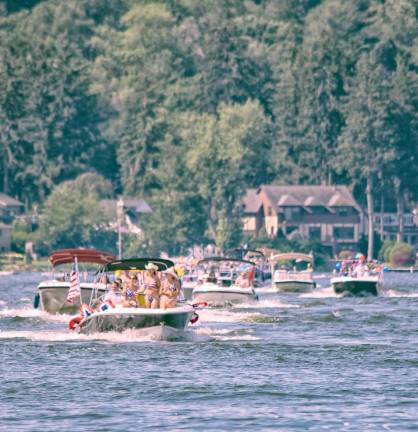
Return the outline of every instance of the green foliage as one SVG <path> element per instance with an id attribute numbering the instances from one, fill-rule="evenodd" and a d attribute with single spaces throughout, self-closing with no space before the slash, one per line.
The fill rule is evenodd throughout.
<path id="1" fill-rule="evenodd" d="M 95 190 L 86 190 L 82 185 L 86 178 L 80 177 L 75 180 L 62 183 L 56 187 L 46 201 L 41 214 L 38 238 L 47 246 L 48 250 L 70 247 L 93 247 L 110 251 L 114 251 L 116 243 L 116 235 L 110 226 L 114 219 L 113 215 L 107 214 L 100 204 L 100 196 Z"/>
<path id="2" fill-rule="evenodd" d="M 385 240 L 382 245 L 379 251 L 378 257 L 379 261 L 380 261 L 388 263 L 390 260 L 390 254 L 391 250 L 395 244 L 395 242 L 389 240 Z"/>
<path id="3" fill-rule="evenodd" d="M 384 1 L 287 0 L 204 2 L 196 0 L 25 0 L 0 4 L 0 189 L 32 205 L 44 204 L 43 220 L 52 222 L 50 247 L 56 244 L 100 242 L 86 226 L 60 239 L 52 218 L 53 210 L 64 216 L 55 203 L 65 199 L 70 187 L 62 183 L 94 169 L 106 179 L 87 173 L 73 184 L 78 212 L 117 190 L 117 194 L 147 198 L 155 211 L 143 219 L 144 238 L 128 240 L 127 253 L 168 251 L 173 254 L 192 245 L 216 241 L 219 246 L 238 243 L 239 233 L 235 205 L 247 188 L 269 182 L 292 183 L 347 183 L 355 187 L 357 197 L 363 204 L 367 182 L 372 193 L 402 194 L 418 200 L 418 115 L 417 3 L 413 0 Z M 17 229 L 14 246 L 20 249 L 25 233 Z M 46 222 L 42 224 L 42 235 L 49 242 Z M 93 223 L 92 209 L 85 215 Z M 98 223 L 107 217 L 97 213 Z M 64 223 L 62 229 L 74 229 Z"/>
<path id="4" fill-rule="evenodd" d="M 13 226 L 11 237 L 11 248 L 13 252 L 24 253 L 25 251 L 25 243 L 31 239 L 31 234 L 32 230 L 30 225 L 17 219 L 13 221 L 12 228 Z"/>
<path id="5" fill-rule="evenodd" d="M 396 266 L 411 266 L 415 264 L 415 258 L 413 249 L 408 243 L 399 242 L 394 244 L 394 246 L 390 249 L 389 260 L 391 265 Z"/>

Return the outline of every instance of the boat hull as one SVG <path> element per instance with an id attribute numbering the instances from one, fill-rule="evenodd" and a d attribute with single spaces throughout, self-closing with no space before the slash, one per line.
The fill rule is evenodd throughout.
<path id="1" fill-rule="evenodd" d="M 256 302 L 258 298 L 257 294 L 252 289 L 226 288 L 216 286 L 210 287 L 202 287 L 196 288 L 193 292 L 193 302 L 198 303 L 206 303 L 212 306 L 224 306 L 234 304 Z"/>
<path id="2" fill-rule="evenodd" d="M 81 321 L 78 327 L 78 331 L 83 334 L 88 334 L 113 331 L 120 332 L 129 329 L 149 329 L 163 326 L 168 328 L 167 332 L 171 329 L 180 330 L 184 330 L 188 324 L 194 312 L 192 307 L 185 306 L 168 309 L 152 309 L 130 308 L 117 308 L 102 312 L 97 312 Z"/>
<path id="3" fill-rule="evenodd" d="M 348 296 L 368 296 L 370 295 L 377 296 L 378 292 L 379 282 L 377 278 L 360 279 L 344 277 L 345 278 L 337 278 L 331 279 L 331 283 L 335 293 L 339 295 Z"/>
<path id="4" fill-rule="evenodd" d="M 274 284 L 275 289 L 279 292 L 294 292 L 298 293 L 311 291 L 316 287 L 316 283 L 313 281 L 306 281 L 286 280 L 276 281 Z"/>
<path id="5" fill-rule="evenodd" d="M 38 288 L 38 292 L 40 299 L 40 306 L 41 310 L 55 314 L 76 314 L 79 312 L 80 304 L 80 298 L 76 298 L 73 303 L 66 302 L 70 284 L 67 282 L 49 282 L 39 284 Z M 95 284 L 87 284 L 80 283 L 82 303 L 90 303 L 91 296 L 93 291 L 97 285 Z M 105 294 L 105 286 L 101 284 L 98 288 L 98 296 Z"/>

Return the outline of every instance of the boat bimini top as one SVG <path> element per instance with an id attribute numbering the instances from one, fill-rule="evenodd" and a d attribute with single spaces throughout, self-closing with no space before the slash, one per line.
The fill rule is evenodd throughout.
<path id="1" fill-rule="evenodd" d="M 197 264 L 199 266 L 205 263 L 211 262 L 215 262 L 219 263 L 224 262 L 229 262 L 249 264 L 250 265 L 255 266 L 255 263 L 251 261 L 242 259 L 234 258 L 220 257 L 214 256 L 216 257 L 211 257 L 205 258 L 199 261 Z"/>
<path id="2" fill-rule="evenodd" d="M 290 261 L 305 262 L 312 263 L 313 261 L 313 257 L 312 255 L 290 252 L 292 253 L 283 253 L 277 254 L 271 257 L 270 260 L 271 263 L 276 263 L 282 261 Z"/>
<path id="3" fill-rule="evenodd" d="M 174 262 L 170 260 L 157 258 L 130 258 L 132 259 L 115 260 L 108 263 L 104 266 L 103 270 L 106 272 L 113 272 L 119 270 L 134 270 L 141 271 L 146 270 L 146 266 L 151 263 L 158 267 L 158 271 L 163 271 L 168 269 L 174 266 Z"/>
<path id="4" fill-rule="evenodd" d="M 116 257 L 110 253 L 93 249 L 62 249 L 54 252 L 49 256 L 49 260 L 53 267 L 64 264 L 73 263 L 76 258 L 79 263 L 84 263 L 104 265 L 116 259 Z"/>

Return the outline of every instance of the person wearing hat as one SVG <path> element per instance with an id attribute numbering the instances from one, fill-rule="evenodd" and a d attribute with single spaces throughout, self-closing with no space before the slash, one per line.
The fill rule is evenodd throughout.
<path id="1" fill-rule="evenodd" d="M 151 262 L 145 266 L 146 271 L 144 275 L 143 284 L 144 291 L 145 297 L 145 303 L 147 308 L 159 308 L 159 293 L 161 285 L 160 280 L 158 274 L 158 266 Z"/>
<path id="2" fill-rule="evenodd" d="M 177 302 L 177 298 L 180 294 L 181 288 L 179 280 L 175 271 L 173 270 L 169 270 L 164 273 L 166 278 L 162 281 L 160 291 L 160 307 L 164 309 L 176 307 Z"/>

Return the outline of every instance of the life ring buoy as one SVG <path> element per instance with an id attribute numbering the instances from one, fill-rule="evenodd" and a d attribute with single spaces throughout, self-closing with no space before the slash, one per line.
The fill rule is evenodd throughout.
<path id="1" fill-rule="evenodd" d="M 75 330 L 75 329 L 80 322 L 82 321 L 83 317 L 81 316 L 77 316 L 73 318 L 72 318 L 69 323 L 69 329 L 71 330 Z"/>

